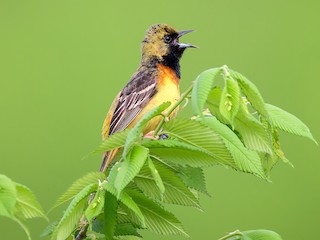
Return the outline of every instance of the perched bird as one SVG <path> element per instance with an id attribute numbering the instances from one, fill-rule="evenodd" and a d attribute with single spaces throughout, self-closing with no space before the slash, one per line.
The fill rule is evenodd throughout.
<path id="1" fill-rule="evenodd" d="M 142 55 L 140 65 L 127 84 L 118 94 L 115 98 L 109 110 L 103 125 L 102 134 L 103 140 L 107 139 L 110 135 L 127 128 L 132 128 L 144 115 L 155 107 L 158 106 L 164 102 L 169 101 L 173 104 L 179 99 L 180 95 L 179 85 L 180 75 L 180 66 L 179 61 L 186 48 L 194 48 L 195 46 L 190 44 L 180 43 L 179 38 L 185 34 L 191 32 L 192 30 L 178 32 L 173 28 L 166 24 L 156 24 L 149 28 L 142 43 Z M 99 171 L 104 172 L 117 153 L 118 148 L 104 154 L 103 161 Z M 145 134 L 155 129 L 161 120 L 161 117 L 155 117 L 148 122 L 143 132 Z M 170 117 L 175 116 L 173 112 Z"/>

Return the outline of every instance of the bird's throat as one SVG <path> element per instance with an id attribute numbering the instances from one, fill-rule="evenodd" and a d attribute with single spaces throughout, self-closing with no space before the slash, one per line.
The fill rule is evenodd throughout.
<path id="1" fill-rule="evenodd" d="M 159 82 L 160 82 L 165 85 L 167 81 L 168 82 L 171 82 L 178 86 L 179 86 L 180 76 L 178 75 L 177 74 L 175 70 L 170 67 L 160 63 L 160 64 L 157 65 L 157 67 L 159 71 Z"/>

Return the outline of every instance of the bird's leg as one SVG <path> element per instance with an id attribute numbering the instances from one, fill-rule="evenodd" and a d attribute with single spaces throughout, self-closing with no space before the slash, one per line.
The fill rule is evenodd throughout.
<path id="1" fill-rule="evenodd" d="M 162 133 L 164 134 L 160 134 L 159 136 L 159 140 L 164 140 L 169 138 L 168 134 Z"/>

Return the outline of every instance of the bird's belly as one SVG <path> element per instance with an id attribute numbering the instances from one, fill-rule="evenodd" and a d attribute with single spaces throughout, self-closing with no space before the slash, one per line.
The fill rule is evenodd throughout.
<path id="1" fill-rule="evenodd" d="M 143 109 L 130 125 L 134 126 L 137 122 L 140 119 L 147 113 L 156 107 L 167 101 L 171 102 L 171 106 L 177 102 L 180 96 L 179 84 L 177 84 L 176 79 L 172 79 L 174 78 L 167 76 L 169 77 L 164 77 L 159 81 L 158 85 L 157 92 L 152 98 L 150 101 Z M 152 118 L 147 124 L 143 131 L 144 134 L 154 130 L 158 125 L 162 119 L 161 115 L 156 117 Z M 169 118 L 174 117 L 178 109 L 178 108 L 170 114 Z M 162 113 L 166 114 L 166 110 Z"/>

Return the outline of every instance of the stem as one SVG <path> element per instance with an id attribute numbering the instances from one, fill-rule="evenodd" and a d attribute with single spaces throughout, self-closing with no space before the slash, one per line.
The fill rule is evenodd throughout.
<path id="1" fill-rule="evenodd" d="M 242 236 L 242 234 L 239 230 L 235 230 L 235 231 L 230 233 L 227 235 L 223 237 L 218 239 L 219 240 L 226 240 L 233 236 Z"/>
<path id="2" fill-rule="evenodd" d="M 166 113 L 167 114 L 164 114 L 162 119 L 160 123 L 158 125 L 153 134 L 153 138 L 154 137 L 158 134 L 162 127 L 165 122 L 166 118 L 168 118 L 173 111 L 186 99 L 192 90 L 193 88 L 193 84 L 191 84 L 185 92 L 181 94 L 180 98 L 176 103 L 172 105 Z"/>
<path id="3" fill-rule="evenodd" d="M 88 229 L 89 225 L 89 223 L 87 223 L 83 226 L 82 226 L 78 234 L 75 239 L 76 240 L 81 240 L 86 238 L 86 233 Z"/>

